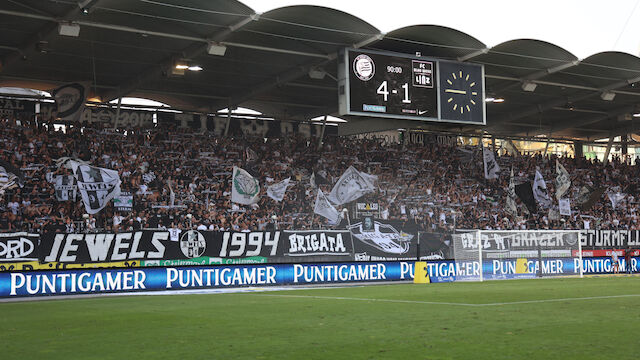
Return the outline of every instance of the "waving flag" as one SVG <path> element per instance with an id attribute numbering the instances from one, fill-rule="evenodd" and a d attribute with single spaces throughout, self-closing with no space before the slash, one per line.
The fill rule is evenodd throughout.
<path id="1" fill-rule="evenodd" d="M 562 164 L 561 165 L 557 159 L 556 162 L 556 177 L 555 181 L 556 193 L 556 197 L 559 201 L 562 197 L 568 190 L 570 188 L 571 182 L 569 174 Z"/>
<path id="2" fill-rule="evenodd" d="M 339 205 L 353 201 L 368 193 L 375 192 L 375 186 L 374 184 L 377 179 L 377 176 L 359 172 L 359 171 L 351 165 L 343 174 L 334 186 L 328 198 L 332 203 Z"/>
<path id="3" fill-rule="evenodd" d="M 267 187 L 267 195 L 271 198 L 278 202 L 283 201 L 288 186 L 290 182 L 290 176 L 289 178 Z"/>
<path id="4" fill-rule="evenodd" d="M 513 216 L 517 216 L 516 196 L 515 187 L 514 176 L 513 167 L 511 170 L 510 179 L 507 196 L 505 209 L 507 213 Z"/>
<path id="5" fill-rule="evenodd" d="M 97 213 L 104 208 L 113 197 L 119 194 L 121 181 L 118 172 L 114 170 L 96 167 L 90 165 L 80 164 L 76 162 L 70 162 L 77 182 L 77 187 L 80 192 L 86 210 L 88 214 L 93 214 Z"/>
<path id="6" fill-rule="evenodd" d="M 533 193 L 535 200 L 545 208 L 551 207 L 551 200 L 548 194 L 546 184 L 540 172 L 537 169 L 536 172 L 535 179 L 533 185 Z"/>
<path id="7" fill-rule="evenodd" d="M 333 223 L 337 223 L 339 221 L 340 215 L 338 211 L 329 201 L 322 191 L 319 188 L 318 191 L 314 207 L 314 213 L 324 217 L 328 219 Z"/>
<path id="8" fill-rule="evenodd" d="M 244 169 L 234 166 L 233 170 L 232 187 L 232 192 L 231 201 L 237 203 L 245 205 L 251 205 L 258 202 L 260 189 L 259 181 L 246 171 Z"/>
<path id="9" fill-rule="evenodd" d="M 483 147 L 484 175 L 485 179 L 497 179 L 499 176 L 500 168 L 495 158 L 493 151 L 490 150 Z"/>

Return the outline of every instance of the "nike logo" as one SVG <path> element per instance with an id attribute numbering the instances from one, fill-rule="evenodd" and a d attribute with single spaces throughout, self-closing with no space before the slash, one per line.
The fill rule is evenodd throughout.
<path id="1" fill-rule="evenodd" d="M 428 110 L 419 110 L 418 113 L 418 115 L 422 115 L 428 112 Z"/>

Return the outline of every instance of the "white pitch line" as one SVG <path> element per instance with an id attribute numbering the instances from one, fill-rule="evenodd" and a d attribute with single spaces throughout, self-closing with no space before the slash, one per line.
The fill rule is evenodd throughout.
<path id="1" fill-rule="evenodd" d="M 292 295 L 278 294 L 260 294 L 254 293 L 251 295 L 262 296 L 276 297 L 295 298 L 309 298 L 316 299 L 339 300 L 346 300 L 363 301 L 380 302 L 403 303 L 421 304 L 442 305 L 467 306 L 479 306 L 479 304 L 456 303 L 452 302 L 419 301 L 407 300 L 386 299 L 364 298 L 343 297 L 321 296 Z"/>
<path id="2" fill-rule="evenodd" d="M 344 300 L 363 301 L 378 302 L 401 303 L 419 304 L 440 305 L 445 305 L 469 307 L 477 307 L 498 306 L 522 304 L 528 304 L 553 302 L 606 299 L 632 297 L 640 297 L 640 294 L 613 295 L 609 296 L 577 297 L 579 298 L 568 298 L 546 299 L 508 302 L 488 303 L 473 304 L 471 303 L 441 302 L 433 301 L 403 300 L 391 299 L 362 298 L 344 297 L 320 296 L 295 295 L 277 294 L 263 294 L 251 293 L 251 295 L 260 296 L 276 297 L 295 298 L 306 298 L 332 300 Z"/>
<path id="3" fill-rule="evenodd" d="M 608 299 L 615 298 L 636 297 L 640 297 L 640 294 L 626 294 L 624 295 L 597 296 L 589 297 L 563 298 L 552 299 L 530 300 L 523 301 L 505 302 L 494 303 L 478 304 L 481 306 L 498 306 L 502 305 L 523 304 L 535 303 L 556 302 L 568 301 L 587 300 Z"/>

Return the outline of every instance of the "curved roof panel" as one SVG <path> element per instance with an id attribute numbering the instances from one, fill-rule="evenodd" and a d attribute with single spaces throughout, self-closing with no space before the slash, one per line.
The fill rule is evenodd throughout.
<path id="1" fill-rule="evenodd" d="M 337 112 L 337 62 L 334 55 L 346 46 L 414 55 L 418 51 L 424 56 L 485 64 L 486 89 L 494 96 L 506 99 L 502 104 L 487 103 L 487 127 L 456 128 L 460 131 L 490 131 L 500 134 L 527 134 L 553 131 L 578 137 L 597 136 L 625 125 L 614 118 L 622 111 L 640 103 L 640 58 L 625 53 L 607 52 L 595 54 L 580 61 L 570 52 L 554 44 L 534 39 L 518 39 L 507 41 L 490 48 L 473 36 L 458 30 L 438 25 L 415 25 L 398 28 L 379 38 L 379 29 L 355 15 L 322 6 L 299 5 L 277 8 L 256 16 L 252 8 L 237 0 L 98 0 L 89 2 L 88 14 L 83 14 L 75 0 L 0 2 L 0 86 L 15 83 L 44 90 L 66 82 L 89 80 L 93 89 L 106 100 L 132 94 L 164 102 L 191 111 L 214 111 L 232 105 L 249 104 L 274 116 L 299 120 Z M 60 20 L 75 22 L 81 27 L 77 37 L 59 35 L 57 29 Z M 176 73 L 173 68 L 177 59 L 202 66 L 205 71 Z M 208 44 L 225 47 L 223 56 L 208 53 Z M 525 92 L 521 84 L 527 81 L 533 81 L 537 86 Z M 606 100 L 601 97 L 602 91 L 612 91 L 615 96 Z"/>
<path id="2" fill-rule="evenodd" d="M 487 46 L 472 36 L 458 30 L 446 27 L 435 25 L 415 25 L 397 29 L 386 34 L 384 39 L 375 45 L 376 48 L 403 53 L 414 54 L 418 52 L 425 56 L 429 56 L 453 59 L 458 58 L 485 48 Z"/>

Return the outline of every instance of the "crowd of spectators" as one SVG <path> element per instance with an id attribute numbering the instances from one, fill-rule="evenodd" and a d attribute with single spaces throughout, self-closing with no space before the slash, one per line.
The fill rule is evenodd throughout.
<path id="1" fill-rule="evenodd" d="M 389 144 L 377 139 L 359 139 L 351 137 L 326 137 L 320 147 L 317 140 L 294 136 L 268 139 L 223 138 L 182 129 L 120 130 L 68 126 L 65 131 L 54 131 L 53 124 L 0 119 L 0 159 L 22 170 L 25 178 L 24 186 L 7 190 L 0 197 L 0 231 L 90 231 L 102 229 L 117 231 L 145 228 L 194 228 L 218 230 L 295 229 L 331 227 L 326 218 L 312 214 L 316 191 L 310 183 L 310 175 L 314 173 L 329 180 L 319 187 L 326 193 L 351 164 L 361 171 L 378 176 L 377 191 L 357 201 L 379 203 L 381 219 L 415 222 L 421 230 L 431 231 L 462 229 L 640 229 L 638 222 L 636 184 L 640 176 L 640 167 L 615 158 L 606 165 L 581 158 L 546 156 L 496 156 L 502 170 L 498 180 L 484 180 L 482 159 L 478 149 L 433 143 L 421 144 Z M 111 203 L 99 213 L 88 217 L 79 195 L 75 201 L 56 201 L 53 185 L 46 176 L 70 174 L 70 170 L 57 167 L 55 160 L 62 157 L 78 158 L 99 167 L 118 170 L 122 182 L 121 189 L 134 195 L 133 211 L 117 212 Z M 553 199 L 556 158 L 560 161 L 571 175 L 572 185 L 567 196 L 571 200 L 572 216 L 559 216 L 556 211 L 540 207 L 537 212 L 528 214 L 519 199 L 518 216 L 507 215 L 504 204 L 509 183 L 509 170 L 513 167 L 518 183 L 532 178 L 539 168 Z M 240 206 L 230 201 L 232 167 L 243 166 L 258 176 L 261 186 L 261 199 L 255 206 Z M 590 208 L 581 209 L 576 200 L 584 184 L 626 194 L 615 210 L 605 194 Z M 277 202 L 266 196 L 266 186 L 291 176 L 292 182 L 282 202 Z M 347 204 L 353 217 L 354 204 Z"/>

